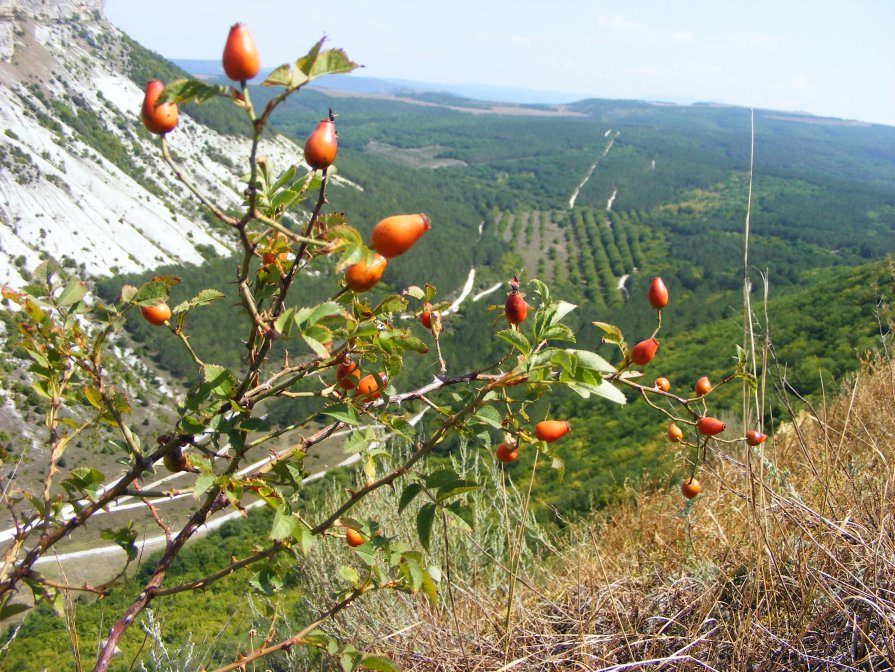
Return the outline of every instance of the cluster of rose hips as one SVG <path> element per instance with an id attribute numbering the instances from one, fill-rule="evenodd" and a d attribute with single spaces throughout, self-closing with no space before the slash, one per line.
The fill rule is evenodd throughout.
<path id="1" fill-rule="evenodd" d="M 656 354 L 659 344 L 654 334 L 651 338 L 637 344 L 630 352 L 630 362 L 641 366 L 650 362 Z M 661 310 L 668 304 L 669 294 L 662 278 L 653 278 L 649 286 L 647 297 L 649 304 L 658 311 L 661 319 Z M 703 416 L 696 419 L 696 428 L 700 435 L 708 438 L 719 434 L 726 429 L 725 423 L 715 417 Z M 701 485 L 692 475 L 683 481 L 681 488 L 682 493 L 687 499 L 691 499 L 700 493 Z M 697 397 L 705 397 L 713 388 L 708 376 L 702 376 L 696 382 L 693 389 Z M 682 430 L 673 420 L 668 426 L 666 433 L 667 439 L 674 443 L 682 442 L 684 435 Z M 756 430 L 746 431 L 745 442 L 751 446 L 757 446 L 767 439 L 766 435 Z M 671 388 L 668 378 L 660 377 L 654 381 L 654 388 L 667 393 Z"/>

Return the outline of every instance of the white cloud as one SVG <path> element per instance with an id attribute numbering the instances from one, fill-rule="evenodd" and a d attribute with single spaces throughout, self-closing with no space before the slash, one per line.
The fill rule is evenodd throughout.
<path id="1" fill-rule="evenodd" d="M 525 35 L 512 35 L 509 40 L 514 44 L 525 46 L 529 46 L 533 43 L 533 39 L 529 36 Z"/>

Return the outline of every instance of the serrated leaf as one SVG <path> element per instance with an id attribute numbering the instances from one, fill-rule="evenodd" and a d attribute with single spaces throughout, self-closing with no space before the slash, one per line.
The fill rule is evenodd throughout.
<path id="1" fill-rule="evenodd" d="M 87 294 L 87 286 L 85 282 L 73 278 L 68 284 L 56 300 L 56 303 L 60 306 L 67 306 L 72 305 L 80 301 Z"/>
<path id="2" fill-rule="evenodd" d="M 424 300 L 426 297 L 424 290 L 417 286 L 410 286 L 403 292 L 406 294 L 418 300 Z"/>
<path id="3" fill-rule="evenodd" d="M 448 499 L 467 492 L 479 489 L 480 486 L 476 482 L 463 479 L 458 479 L 457 481 L 447 484 L 439 488 L 437 496 L 438 502 L 443 502 Z"/>
<path id="4" fill-rule="evenodd" d="M 355 408 L 346 404 L 338 404 L 324 410 L 323 413 L 340 421 L 350 425 L 360 425 L 360 419 Z"/>
<path id="5" fill-rule="evenodd" d="M 306 555 L 311 551 L 315 539 L 310 529 L 305 526 L 300 520 L 294 531 L 294 537 L 298 542 L 302 553 Z"/>
<path id="6" fill-rule="evenodd" d="M 423 489 L 422 483 L 414 482 L 407 485 L 402 492 L 399 502 L 399 513 L 401 513 Z"/>
<path id="7" fill-rule="evenodd" d="M 406 300 L 402 297 L 398 295 L 390 295 L 385 297 L 373 311 L 374 315 L 380 315 L 390 313 L 398 313 L 403 311 L 408 305 Z"/>
<path id="8" fill-rule="evenodd" d="M 44 380 L 34 380 L 29 387 L 39 394 L 38 395 L 48 400 L 52 400 L 53 396 L 50 391 L 49 385 L 48 381 Z"/>
<path id="9" fill-rule="evenodd" d="M 325 345 L 315 338 L 312 337 L 305 333 L 303 333 L 302 338 L 311 350 L 321 359 L 326 358 L 329 354 L 329 350 Z"/>
<path id="10" fill-rule="evenodd" d="M 72 498 L 77 497 L 83 492 L 94 499 L 98 496 L 99 491 L 104 479 L 104 474 L 97 469 L 92 467 L 79 467 L 71 470 L 67 478 L 62 481 L 61 484 Z"/>
<path id="11" fill-rule="evenodd" d="M 427 503 L 421 507 L 417 515 L 416 524 L 418 536 L 423 547 L 428 551 L 431 537 L 432 528 L 436 511 L 435 504 Z"/>
<path id="12" fill-rule="evenodd" d="M 137 558 L 138 550 L 135 543 L 137 536 L 137 531 L 133 526 L 132 521 L 128 526 L 116 530 L 106 529 L 101 532 L 101 538 L 113 542 L 125 551 L 130 561 L 134 561 Z"/>
<path id="13" fill-rule="evenodd" d="M 294 323 L 295 308 L 290 308 L 278 316 L 274 324 L 276 332 L 285 336 L 290 336 L 292 326 Z"/>
<path id="14" fill-rule="evenodd" d="M 359 583 L 359 577 L 356 570 L 351 567 L 343 565 L 338 568 L 338 575 L 345 581 L 353 587 L 357 587 Z"/>
<path id="15" fill-rule="evenodd" d="M 203 472 L 197 476 L 194 486 L 193 495 L 194 499 L 198 499 L 203 494 L 209 490 L 215 482 L 216 478 L 215 474 L 211 472 Z"/>
<path id="16" fill-rule="evenodd" d="M 532 347 L 528 339 L 521 332 L 509 329 L 508 329 L 497 332 L 497 337 L 505 341 L 525 355 L 528 355 L 531 351 Z"/>
<path id="17" fill-rule="evenodd" d="M 266 567 L 253 575 L 249 580 L 248 583 L 261 593 L 268 596 L 274 595 L 282 589 L 283 585 L 283 580 L 278 574 L 269 567 Z"/>
<path id="18" fill-rule="evenodd" d="M 151 281 L 140 287 L 131 300 L 132 304 L 143 307 L 151 307 L 159 304 L 167 299 L 169 295 L 169 285 L 163 282 Z"/>
<path id="19" fill-rule="evenodd" d="M 541 335 L 541 340 L 547 340 L 575 342 L 575 336 L 573 331 L 567 325 L 559 324 L 555 324 L 546 328 Z"/>
<path id="20" fill-rule="evenodd" d="M 593 352 L 581 350 L 570 349 L 566 351 L 574 356 L 577 360 L 579 367 L 602 373 L 613 373 L 615 369 L 607 360 Z"/>
<path id="21" fill-rule="evenodd" d="M 192 102 L 199 104 L 218 96 L 229 97 L 230 93 L 229 87 L 217 85 L 211 85 L 198 80 L 188 79 L 180 79 L 166 85 L 158 100 L 157 105 L 167 102 L 185 103 Z"/>
<path id="22" fill-rule="evenodd" d="M 217 397 L 221 399 L 227 399 L 233 391 L 236 384 L 235 376 L 227 368 L 217 365 L 210 364 L 205 366 L 204 373 L 205 382 L 209 387 L 210 392 Z"/>
<path id="23" fill-rule="evenodd" d="M 268 86 L 266 87 L 279 86 L 290 87 L 292 83 L 292 67 L 288 64 L 283 64 L 274 69 L 262 83 L 261 81 L 261 86 Z"/>
<path id="24" fill-rule="evenodd" d="M 135 286 L 129 285 L 125 285 L 121 287 L 120 299 L 122 303 L 131 303 L 139 290 Z"/>
<path id="25" fill-rule="evenodd" d="M 209 304 L 214 301 L 225 297 L 225 294 L 215 289 L 204 289 L 194 298 L 183 302 L 177 305 L 172 312 L 176 315 L 193 309 L 200 306 Z"/>
<path id="26" fill-rule="evenodd" d="M 604 335 L 601 340 L 605 343 L 624 344 L 624 338 L 621 331 L 617 326 L 607 323 L 596 321 L 592 323 L 604 332 Z"/>
<path id="27" fill-rule="evenodd" d="M 291 511 L 285 506 L 281 506 L 275 510 L 272 524 L 269 536 L 271 540 L 278 541 L 284 540 L 292 537 L 298 524 L 298 520 L 293 516 Z"/>
<path id="28" fill-rule="evenodd" d="M 351 62 L 342 49 L 332 49 L 320 52 L 325 39 L 321 39 L 309 52 L 306 56 L 297 61 L 296 66 L 310 79 L 327 74 L 341 74 L 348 73 L 360 67 L 357 63 Z"/>
<path id="29" fill-rule="evenodd" d="M 502 429 L 502 419 L 500 413 L 492 406 L 482 406 L 474 415 L 478 420 L 497 429 Z"/>
<path id="30" fill-rule="evenodd" d="M 593 388 L 594 393 L 615 403 L 623 405 L 627 403 L 627 400 L 623 393 L 616 387 L 607 381 L 602 381 L 601 383 Z"/>
<path id="31" fill-rule="evenodd" d="M 447 509 L 460 520 L 471 529 L 470 530 L 474 528 L 474 513 L 472 507 L 460 501 L 455 501 L 447 505 Z"/>
<path id="32" fill-rule="evenodd" d="M 92 386 L 83 388 L 84 397 L 92 407 L 98 410 L 102 410 L 103 406 L 102 397 L 98 388 Z"/>
<path id="33" fill-rule="evenodd" d="M 315 325 L 321 320 L 327 317 L 344 315 L 344 310 L 341 305 L 333 301 L 329 301 L 312 307 L 306 307 L 301 309 L 295 313 L 295 323 L 300 328 L 310 325 Z"/>

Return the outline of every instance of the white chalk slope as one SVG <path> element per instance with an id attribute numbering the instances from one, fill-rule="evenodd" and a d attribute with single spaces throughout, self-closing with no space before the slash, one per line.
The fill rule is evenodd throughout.
<path id="1" fill-rule="evenodd" d="M 103 18 L 101 0 L 49 4 L 34 0 L 0 0 L 0 285 L 22 286 L 41 259 L 41 251 L 93 275 L 140 271 L 175 262 L 201 263 L 204 253 L 226 254 L 233 244 L 227 228 L 209 226 L 201 217 L 192 197 L 162 161 L 156 139 L 139 132 L 142 90 L 121 72 L 126 53 L 117 30 Z M 167 137 L 185 172 L 222 208 L 241 202 L 238 173 L 246 173 L 247 140 L 219 134 L 181 114 L 179 126 Z M 137 181 L 106 159 L 53 109 L 54 100 L 76 113 L 93 114 L 128 150 L 128 155 L 141 179 Z M 302 153 L 295 144 L 279 136 L 262 144 L 260 153 L 282 168 L 302 161 Z M 164 200 L 139 183 L 155 182 Z M 208 155 L 227 157 L 222 164 Z"/>

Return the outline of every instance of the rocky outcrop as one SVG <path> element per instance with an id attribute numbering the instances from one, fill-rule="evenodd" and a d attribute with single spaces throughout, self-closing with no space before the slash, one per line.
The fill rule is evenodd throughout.
<path id="1" fill-rule="evenodd" d="M 232 247 L 231 231 L 209 220 L 161 158 L 156 139 L 142 130 L 139 113 L 143 92 L 123 72 L 128 52 L 120 33 L 104 19 L 102 1 L 0 0 L 0 51 L 10 57 L 0 64 L 0 267 L 0 284 L 20 286 L 27 282 L 29 271 L 48 255 L 65 265 L 92 276 L 152 269 L 160 265 L 184 262 L 201 263 L 206 256 L 226 254 Z M 173 152 L 182 158 L 183 171 L 223 207 L 239 204 L 242 190 L 238 177 L 245 172 L 245 140 L 219 134 L 182 114 L 178 128 L 167 136 Z M 302 154 L 294 144 L 280 137 L 263 144 L 261 152 L 282 167 L 300 161 Z"/>

